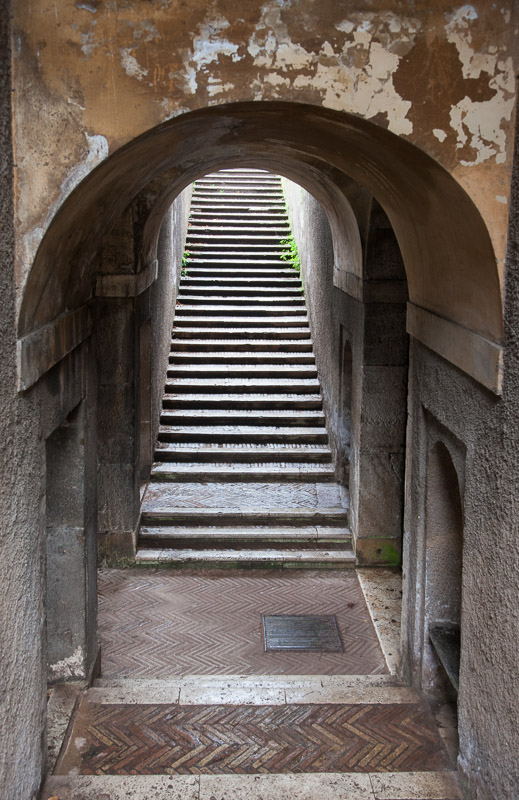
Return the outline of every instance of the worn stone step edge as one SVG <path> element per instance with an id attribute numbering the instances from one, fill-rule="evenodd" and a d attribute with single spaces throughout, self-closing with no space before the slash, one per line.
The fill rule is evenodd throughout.
<path id="1" fill-rule="evenodd" d="M 167 524 L 174 521 L 178 523 L 182 521 L 192 525 L 198 520 L 206 521 L 210 520 L 212 525 L 222 525 L 235 524 L 239 520 L 241 525 L 248 524 L 261 524 L 266 525 L 274 523 L 281 524 L 300 524 L 303 520 L 306 525 L 342 526 L 344 530 L 348 530 L 348 519 L 347 510 L 341 507 L 321 508 L 256 508 L 252 506 L 216 508 L 180 507 L 172 507 L 148 509 L 145 501 L 142 511 L 141 524 L 147 526 L 159 524 Z"/>
<path id="2" fill-rule="evenodd" d="M 169 357 L 169 364 L 196 364 L 205 363 L 209 365 L 228 364 L 255 365 L 265 364 L 280 365 L 287 364 L 299 365 L 303 364 L 310 365 L 315 365 L 315 358 L 312 352 L 296 352 L 282 353 L 255 351 L 250 352 L 228 351 L 217 352 L 213 351 L 182 351 L 178 352 L 171 350 Z"/>
<path id="3" fill-rule="evenodd" d="M 312 353 L 313 343 L 311 339 L 299 340 L 295 340 L 291 341 L 287 339 L 277 341 L 272 339 L 268 340 L 249 340 L 247 343 L 242 340 L 229 339 L 209 340 L 205 338 L 203 339 L 184 340 L 178 342 L 172 338 L 171 345 L 171 353 L 178 344 L 182 352 L 190 352 L 195 351 L 211 352 L 211 348 L 219 349 L 222 353 L 235 351 L 246 352 L 258 352 L 258 348 L 276 352 L 279 349 L 288 355 L 295 352 L 306 353 Z"/>
<path id="4" fill-rule="evenodd" d="M 273 448 L 255 449 L 251 446 L 246 448 L 226 449 L 214 446 L 211 450 L 200 445 L 204 443 L 191 443 L 192 447 L 178 447 L 178 443 L 160 443 L 166 447 L 157 448 L 154 454 L 155 464 L 185 461 L 192 464 L 198 463 L 205 464 L 217 461 L 221 463 L 227 462 L 238 464 L 283 462 L 281 463 L 312 464 L 332 464 L 331 452 L 329 447 L 322 447 L 316 450 L 294 449 L 277 450 Z M 304 477 L 311 476 L 312 472 L 307 472 Z"/>
<path id="5" fill-rule="evenodd" d="M 257 363 L 233 364 L 219 364 L 197 363 L 195 364 L 169 364 L 167 371 L 167 378 L 183 377 L 236 377 L 247 376 L 252 378 L 257 377 L 290 377 L 312 378 L 317 377 L 316 365 L 294 364 L 261 364 Z"/>
<path id="6" fill-rule="evenodd" d="M 301 379 L 285 378 L 282 383 L 273 379 L 263 378 L 252 379 L 224 378 L 216 385 L 214 379 L 186 378 L 178 378 L 173 381 L 167 381 L 165 385 L 165 393 L 179 393 L 183 391 L 190 394 L 194 394 L 198 391 L 209 394 L 232 393 L 244 394 L 248 392 L 255 394 L 262 392 L 277 394 L 284 394 L 288 388 L 291 394 L 318 394 L 320 390 L 319 382 L 312 379 Z"/>
<path id="7" fill-rule="evenodd" d="M 216 305 L 220 305 L 223 307 L 234 306 L 238 308 L 249 305 L 254 306 L 263 305 L 276 308 L 286 306 L 290 308 L 297 307 L 304 307 L 305 303 L 304 299 L 300 293 L 285 296 L 281 295 L 274 295 L 266 300 L 262 295 L 249 297 L 238 298 L 234 297 L 226 298 L 216 296 L 206 297 L 202 295 L 193 295 L 182 293 L 177 294 L 177 301 L 183 304 L 201 306 L 205 304 L 209 307 Z"/>
<path id="8" fill-rule="evenodd" d="M 248 549 L 232 551 L 226 550 L 159 549 L 155 550 L 138 548 L 135 558 L 137 563 L 164 563 L 209 565 L 209 564 L 245 566 L 259 565 L 265 566 L 280 564 L 286 568 L 295 568 L 304 565 L 314 568 L 325 567 L 347 568 L 355 566 L 355 554 L 350 550 L 337 551 L 321 550 L 299 550 L 295 549 L 279 550 L 256 550 Z"/>
<path id="9" fill-rule="evenodd" d="M 179 464 L 175 462 L 171 465 L 167 462 L 155 464 L 151 472 L 151 479 L 156 482 L 190 482 L 194 480 L 202 482 L 211 481 L 234 482 L 238 479 L 242 482 L 256 482 L 260 480 L 264 482 L 279 481 L 299 482 L 311 477 L 314 482 L 327 483 L 336 481 L 334 470 L 331 463 L 322 466 L 321 471 L 312 467 L 318 467 L 322 465 L 307 464 L 302 468 L 295 469 L 293 464 L 285 463 L 279 469 L 270 465 L 264 468 L 258 467 L 256 463 L 250 464 L 226 464 L 222 462 L 215 464 L 201 464 L 191 463 Z"/>
<path id="10" fill-rule="evenodd" d="M 230 338 L 231 334 L 234 338 L 242 338 L 248 342 L 251 337 L 265 338 L 266 340 L 275 338 L 298 339 L 306 340 L 311 338 L 311 333 L 310 328 L 294 328 L 289 326 L 282 328 L 244 328 L 204 327 L 175 326 L 173 329 L 173 335 L 176 340 L 183 339 L 199 338 L 200 336 L 207 335 L 208 339 L 214 339 L 220 337 L 224 339 Z"/>

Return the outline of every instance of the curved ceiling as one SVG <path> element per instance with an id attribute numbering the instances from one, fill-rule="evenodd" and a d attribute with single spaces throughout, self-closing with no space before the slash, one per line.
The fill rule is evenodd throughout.
<path id="1" fill-rule="evenodd" d="M 167 206 L 178 192 L 201 174 L 232 165 L 260 166 L 285 175 L 306 187 L 324 206 L 333 226 L 348 225 L 349 206 L 334 176 L 344 175 L 344 185 L 353 180 L 365 186 L 384 208 L 395 231 L 405 264 L 411 302 L 498 343 L 502 336 L 502 305 L 496 262 L 487 229 L 473 201 L 445 170 L 421 150 L 380 127 L 352 115 L 296 103 L 255 102 L 216 106 L 180 116 L 147 132 L 110 156 L 73 191 L 53 220 L 41 244 L 25 288 L 19 320 L 19 333 L 22 337 L 70 310 L 78 308 L 93 296 L 99 243 L 134 197 L 159 177 L 168 176 L 169 188 L 161 196 L 148 224 L 147 257 L 152 258 L 156 229 Z"/>

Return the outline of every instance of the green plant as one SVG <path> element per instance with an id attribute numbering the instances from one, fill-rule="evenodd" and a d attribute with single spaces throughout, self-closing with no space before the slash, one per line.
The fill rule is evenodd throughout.
<path id="1" fill-rule="evenodd" d="M 288 238 L 281 241 L 281 246 L 285 248 L 283 253 L 281 255 L 281 259 L 285 261 L 290 261 L 293 268 L 300 274 L 301 264 L 296 242 L 294 236 L 290 235 Z"/>
<path id="2" fill-rule="evenodd" d="M 183 254 L 181 260 L 181 276 L 185 278 L 188 274 L 187 269 L 188 259 L 190 255 L 190 252 L 186 249 Z"/>

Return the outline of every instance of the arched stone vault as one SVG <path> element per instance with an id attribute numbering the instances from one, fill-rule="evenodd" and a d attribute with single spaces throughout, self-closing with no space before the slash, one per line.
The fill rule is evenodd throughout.
<path id="1" fill-rule="evenodd" d="M 305 186 L 326 208 L 335 240 L 336 271 L 342 273 L 341 289 L 361 278 L 358 234 L 345 190 L 329 177 L 331 171 L 366 187 L 384 208 L 395 231 L 406 268 L 410 302 L 408 320 L 409 332 L 495 392 L 500 388 L 500 347 L 503 328 L 499 275 L 489 235 L 478 209 L 457 182 L 440 165 L 416 147 L 376 125 L 349 114 L 301 104 L 278 102 L 255 102 L 224 105 L 191 112 L 153 128 L 110 156 L 73 191 L 53 220 L 41 244 L 24 290 L 19 319 L 19 388 L 26 388 L 89 333 L 88 303 L 95 297 L 97 253 L 102 239 L 134 197 L 167 173 L 170 188 L 161 194 L 144 230 L 142 270 L 155 258 L 154 248 L 163 213 L 174 197 L 200 174 L 219 168 L 240 164 L 269 168 Z"/>

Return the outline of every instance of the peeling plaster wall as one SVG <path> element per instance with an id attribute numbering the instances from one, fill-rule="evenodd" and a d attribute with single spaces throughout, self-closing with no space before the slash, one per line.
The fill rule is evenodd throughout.
<path id="1" fill-rule="evenodd" d="M 139 134 L 169 118 L 211 104 L 245 100 L 285 100 L 311 103 L 360 115 L 408 139 L 434 157 L 469 191 L 488 225 L 500 264 L 504 254 L 511 153 L 511 117 L 515 98 L 514 75 L 518 61 L 512 45 L 518 29 L 512 0 L 492 5 L 484 0 L 466 5 L 441 0 L 433 5 L 423 0 L 408 6 L 362 0 L 347 8 L 329 0 L 268 0 L 262 3 L 253 0 L 237 8 L 233 0 L 179 4 L 164 0 L 152 2 L 97 0 L 82 2 L 35 0 L 30 3 L 14 2 L 15 130 L 17 160 L 17 227 L 20 234 L 16 272 L 20 289 L 49 220 L 82 177 L 104 157 Z"/>

